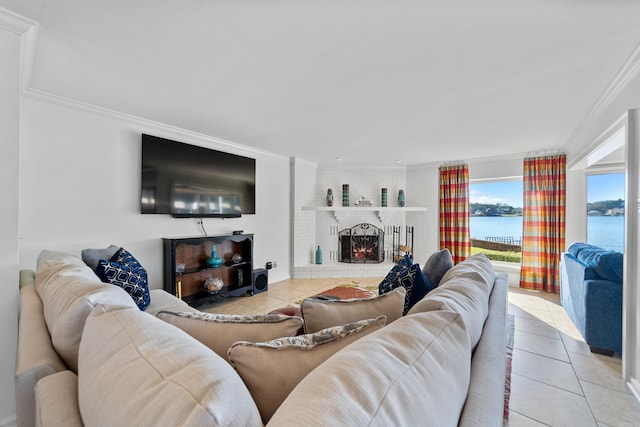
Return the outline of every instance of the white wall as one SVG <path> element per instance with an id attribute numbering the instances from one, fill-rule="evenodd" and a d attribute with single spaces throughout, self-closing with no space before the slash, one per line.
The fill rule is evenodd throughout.
<path id="1" fill-rule="evenodd" d="M 166 215 L 140 215 L 139 208 L 141 147 L 141 134 L 146 133 L 256 158 L 256 214 L 236 219 L 204 219 L 204 226 L 209 235 L 230 233 L 239 229 L 255 234 L 254 259 L 256 268 L 263 267 L 267 261 L 277 261 L 277 268 L 270 271 L 269 282 L 287 279 L 290 274 L 289 251 L 290 232 L 289 201 L 289 158 L 241 148 L 224 142 L 150 122 L 58 101 L 47 96 L 33 95 L 23 99 L 20 174 L 20 268 L 34 268 L 37 256 L 44 248 L 79 254 L 81 249 L 89 247 L 104 247 L 110 244 L 121 245 L 131 251 L 148 270 L 151 288 L 162 288 L 162 237 L 201 236 L 201 230 L 194 219 L 176 219 Z"/>
<path id="2" fill-rule="evenodd" d="M 0 159 L 0 219 L 0 282 L 2 286 L 2 297 L 0 301 L 0 340 L 3 344 L 0 349 L 0 425 L 12 425 L 15 421 L 15 405 L 14 376 L 17 336 L 18 274 L 18 180 L 19 140 L 20 35 L 6 30 L 0 26 L 0 97 Z"/>
<path id="3" fill-rule="evenodd" d="M 407 212 L 407 225 L 414 227 L 414 260 L 423 266 L 430 255 L 439 248 L 439 165 L 434 164 L 408 166 L 406 173 L 407 197 L 411 199 L 411 204 L 415 206 L 422 206 L 427 207 L 427 212 Z"/>
<path id="4" fill-rule="evenodd" d="M 316 212 L 302 210 L 302 206 L 313 206 L 320 203 L 320 196 L 314 193 L 313 189 L 316 182 L 316 176 L 317 164 L 301 158 L 291 158 L 291 173 L 292 187 L 291 202 L 292 210 L 291 215 L 293 219 L 291 232 L 293 237 L 291 253 L 291 258 L 293 266 L 308 264 L 312 262 L 314 250 L 316 243 L 315 229 L 316 223 Z"/>

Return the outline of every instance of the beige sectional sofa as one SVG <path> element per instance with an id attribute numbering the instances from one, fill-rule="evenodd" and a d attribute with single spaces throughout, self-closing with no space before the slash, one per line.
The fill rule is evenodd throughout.
<path id="1" fill-rule="evenodd" d="M 188 333 L 178 323 L 166 320 L 178 313 L 190 322 L 204 316 L 181 301 L 161 290 L 151 290 L 151 305 L 142 313 L 126 292 L 116 286 L 103 284 L 77 256 L 45 251 L 39 257 L 36 271 L 21 271 L 21 300 L 16 373 L 17 417 L 19 426 L 140 426 L 295 425 L 496 426 L 502 424 L 505 373 L 506 274 L 496 274 L 485 256 L 475 256 L 447 271 L 437 288 L 429 293 L 405 315 L 389 323 L 384 315 L 307 335 L 270 339 L 269 334 L 295 335 L 303 319 L 276 319 L 286 328 L 267 333 L 266 326 L 251 336 L 267 342 L 250 343 L 244 338 L 231 346 L 227 353 L 206 345 L 209 338 Z M 216 333 L 233 330 L 216 323 Z M 283 389 L 281 383 L 288 382 L 291 389 Z"/>

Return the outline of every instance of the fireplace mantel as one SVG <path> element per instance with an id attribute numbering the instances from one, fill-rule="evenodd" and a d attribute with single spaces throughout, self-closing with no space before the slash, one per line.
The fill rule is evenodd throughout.
<path id="1" fill-rule="evenodd" d="M 324 211 L 333 212 L 335 218 L 338 223 L 343 222 L 350 214 L 360 212 L 375 212 L 380 222 L 384 222 L 386 214 L 397 212 L 412 212 L 427 211 L 427 207 L 387 207 L 365 206 L 361 207 L 323 206 L 302 206 L 302 210 L 309 211 Z"/>

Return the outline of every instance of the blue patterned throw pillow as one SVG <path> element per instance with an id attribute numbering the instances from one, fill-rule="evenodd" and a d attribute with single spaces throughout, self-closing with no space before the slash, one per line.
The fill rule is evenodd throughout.
<path id="1" fill-rule="evenodd" d="M 121 248 L 108 260 L 99 260 L 96 273 L 103 282 L 119 286 L 128 292 L 140 310 L 144 311 L 150 305 L 150 296 L 148 286 L 148 279 L 146 269 L 140 264 L 136 258 L 123 248 Z"/>
<path id="2" fill-rule="evenodd" d="M 388 292 L 401 286 L 405 288 L 406 292 L 403 316 L 407 313 L 413 305 L 419 301 L 431 290 L 436 287 L 429 282 L 420 268 L 419 264 L 412 264 L 410 257 L 406 256 L 395 265 L 379 285 L 379 294 L 383 294 Z"/>
<path id="3" fill-rule="evenodd" d="M 399 286 L 400 280 L 408 273 L 407 268 L 413 264 L 412 260 L 409 255 L 404 255 L 398 262 L 389 272 L 383 281 L 379 285 L 379 295 L 389 292 Z"/>

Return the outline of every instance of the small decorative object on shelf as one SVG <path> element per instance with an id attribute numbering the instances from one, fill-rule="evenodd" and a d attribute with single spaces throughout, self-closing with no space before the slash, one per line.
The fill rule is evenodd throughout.
<path id="1" fill-rule="evenodd" d="M 206 260 L 207 264 L 212 267 L 217 267 L 221 265 L 223 261 L 222 259 L 218 257 L 217 253 L 217 249 L 215 244 L 213 244 L 212 247 L 211 257 Z"/>
<path id="2" fill-rule="evenodd" d="M 404 207 L 405 205 L 405 195 L 404 190 L 400 189 L 398 193 L 398 204 L 400 207 Z"/>
<path id="3" fill-rule="evenodd" d="M 387 207 L 388 202 L 387 197 L 387 188 L 382 188 L 381 191 L 381 206 L 383 207 Z"/>
<path id="4" fill-rule="evenodd" d="M 238 264 L 238 263 L 242 262 L 242 255 L 238 253 L 234 254 L 232 257 L 233 264 L 234 263 Z"/>
<path id="5" fill-rule="evenodd" d="M 220 291 L 224 285 L 224 284 L 221 278 L 215 277 L 210 277 L 205 280 L 204 285 L 205 288 L 208 292 L 213 293 Z"/>
<path id="6" fill-rule="evenodd" d="M 362 197 L 355 202 L 355 206 L 358 207 L 368 207 L 372 206 L 372 204 L 369 200 L 368 201 L 364 195 Z"/>
<path id="7" fill-rule="evenodd" d="M 316 260 L 316 264 L 322 264 L 322 251 L 320 246 L 318 245 L 317 247 L 315 256 Z"/>
<path id="8" fill-rule="evenodd" d="M 238 286 L 240 286 L 240 288 L 243 284 L 243 271 L 242 269 L 238 269 L 237 271 L 238 279 Z"/>
<path id="9" fill-rule="evenodd" d="M 333 202 L 334 198 L 333 195 L 332 190 L 330 187 L 327 191 L 326 200 L 326 205 L 330 207 L 333 206 Z"/>
<path id="10" fill-rule="evenodd" d="M 183 273 L 185 270 L 185 263 L 177 263 L 176 266 L 176 273 Z"/>
<path id="11" fill-rule="evenodd" d="M 343 184 L 342 187 L 342 205 L 345 206 L 349 206 L 349 184 Z"/>

